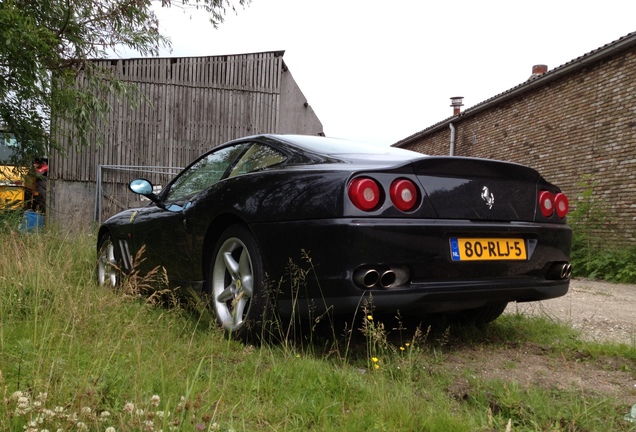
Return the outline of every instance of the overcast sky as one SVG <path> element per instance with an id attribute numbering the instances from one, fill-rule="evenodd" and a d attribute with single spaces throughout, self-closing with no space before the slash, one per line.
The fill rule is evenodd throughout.
<path id="1" fill-rule="evenodd" d="M 464 110 L 524 82 L 530 75 L 534 64 L 546 64 L 550 70 L 636 30 L 636 1 L 632 0 L 537 0 L 529 1 L 501 0 L 457 0 L 451 1 L 407 0 L 254 0 L 250 6 L 227 15 L 225 23 L 215 30 L 207 20 L 205 13 L 174 8 L 158 10 L 161 31 L 172 39 L 172 52 L 164 51 L 161 56 L 201 56 L 283 50 L 285 63 L 323 125 L 326 135 L 389 145 L 451 116 L 450 96 L 464 96 Z"/>

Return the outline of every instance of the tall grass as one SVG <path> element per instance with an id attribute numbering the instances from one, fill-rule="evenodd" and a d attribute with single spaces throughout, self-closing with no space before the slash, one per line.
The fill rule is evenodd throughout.
<path id="1" fill-rule="evenodd" d="M 571 259 L 574 276 L 620 283 L 636 283 L 636 245 L 624 245 L 616 246 L 607 242 L 605 234 L 611 225 L 611 219 L 607 210 L 609 206 L 607 202 L 595 194 L 596 185 L 591 176 L 584 176 L 579 184 L 583 191 L 577 198 L 575 210 L 569 214 L 568 221 L 573 229 L 573 237 Z"/>
<path id="2" fill-rule="evenodd" d="M 472 328 L 411 329 L 380 323 L 370 309 L 345 331 L 338 327 L 313 344 L 285 341 L 276 345 L 249 346 L 225 338 L 205 308 L 185 308 L 172 301 L 156 302 L 157 296 L 138 296 L 133 285 L 120 292 L 99 290 L 94 283 L 95 237 L 87 235 L 71 236 L 48 229 L 28 234 L 5 229 L 0 235 L 0 431 L 72 430 L 119 431 L 181 430 L 186 431 L 287 431 L 304 430 L 389 431 L 594 430 L 630 430 L 631 425 L 623 421 L 624 401 L 569 389 L 518 386 L 504 378 L 484 381 L 470 372 L 470 365 L 460 370 L 445 369 L 446 358 L 463 349 L 493 349 L 500 345 L 542 342 L 562 353 L 587 348 L 572 345 L 577 339 L 572 331 L 544 320 L 507 316 L 484 330 Z M 624 356 L 629 367 L 636 367 L 633 348 L 621 348 L 614 355 Z M 467 383 L 461 392 L 455 390 L 458 381 Z"/>

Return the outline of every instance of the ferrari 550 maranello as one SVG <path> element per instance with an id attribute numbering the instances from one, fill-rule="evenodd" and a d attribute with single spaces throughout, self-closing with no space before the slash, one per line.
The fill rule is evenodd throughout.
<path id="1" fill-rule="evenodd" d="M 208 295 L 216 317 L 224 330 L 241 335 L 254 331 L 271 311 L 283 316 L 314 313 L 354 314 L 366 298 L 372 298 L 373 312 L 417 317 L 433 313 L 456 313 L 484 323 L 497 319 L 508 303 L 542 300 L 564 295 L 569 288 L 571 231 L 566 222 L 568 199 L 558 188 L 529 167 L 507 162 L 473 158 L 429 156 L 397 148 L 374 146 L 323 137 L 288 135 L 261 135 L 238 139 L 217 147 L 193 162 L 156 195 L 150 182 L 139 178 L 130 182 L 130 190 L 151 199 L 146 207 L 126 210 L 110 218 L 100 228 L 98 236 L 98 281 L 102 286 L 117 287 L 125 273 L 133 268 L 132 259 L 143 246 L 146 254 L 138 269 L 142 273 L 162 265 L 172 286 L 192 287 Z M 272 300 L 267 283 L 282 278 L 290 261 L 299 261 L 302 253 L 310 257 L 315 275 L 302 292 L 279 290 Z"/>

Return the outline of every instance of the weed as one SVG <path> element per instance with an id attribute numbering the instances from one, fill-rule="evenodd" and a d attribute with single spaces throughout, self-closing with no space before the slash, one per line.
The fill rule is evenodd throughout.
<path id="1" fill-rule="evenodd" d="M 298 337 L 286 329 L 277 335 L 290 336 L 280 344 L 248 345 L 227 339 L 199 303 L 194 313 L 179 306 L 158 307 L 149 288 L 162 290 L 163 275 L 159 269 L 154 282 L 132 276 L 119 291 L 96 289 L 94 280 L 95 238 L 87 235 L 72 238 L 46 230 L 35 235 L 0 234 L 0 255 L 22 257 L 16 261 L 0 260 L 0 431 L 70 430 L 123 431 L 304 430 L 391 431 L 588 430 L 630 430 L 634 426 L 623 418 L 632 405 L 561 383 L 551 387 L 515 384 L 512 368 L 497 379 L 480 377 L 472 363 L 450 365 L 450 359 L 465 351 L 480 358 L 499 346 L 518 347 L 514 360 L 523 359 L 527 347 L 538 347 L 554 359 L 555 370 L 575 367 L 574 361 L 594 362 L 608 354 L 621 359 L 622 374 L 634 371 L 634 348 L 593 345 L 577 340 L 573 331 L 550 321 L 508 314 L 484 329 L 454 326 L 439 330 L 429 327 L 406 329 L 398 313 L 395 326 L 374 311 L 371 300 L 355 322 L 351 318 L 344 330 L 334 326 L 327 335 L 338 334 L 337 340 L 311 333 Z M 306 260 L 288 276 L 295 281 L 313 282 L 314 265 Z M 307 333 L 319 328 L 315 318 L 302 328 Z M 317 312 L 322 325 L 333 318 Z M 304 288 L 298 285 L 300 302 Z"/>
<path id="2" fill-rule="evenodd" d="M 596 185 L 591 176 L 584 176 L 579 185 L 584 189 L 577 201 L 576 209 L 568 215 L 568 223 L 573 227 L 573 235 L 571 259 L 574 276 L 620 283 L 636 283 L 636 246 L 628 246 L 614 247 L 608 244 L 603 233 L 605 228 L 611 223 L 607 210 L 608 206 L 606 202 L 597 198 L 594 193 Z"/>

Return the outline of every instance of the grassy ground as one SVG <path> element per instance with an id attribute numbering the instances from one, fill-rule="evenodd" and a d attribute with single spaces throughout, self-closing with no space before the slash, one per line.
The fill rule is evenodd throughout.
<path id="1" fill-rule="evenodd" d="M 636 354 L 636 346 L 582 343 L 571 329 L 540 318 L 505 316 L 485 329 L 448 327 L 397 330 L 394 324 L 385 326 L 369 314 L 350 326 L 349 333 L 339 328 L 325 334 L 311 334 L 275 345 L 249 346 L 225 339 L 204 307 L 185 307 L 166 296 L 139 296 L 139 280 L 122 292 L 100 291 L 93 282 L 95 237 L 70 236 L 48 231 L 26 234 L 0 229 L 0 350 L 0 431 L 45 430 L 146 431 L 162 430 L 277 431 L 313 430 L 318 431 L 555 431 L 636 430 L 636 424 L 625 418 L 636 399 Z M 549 375 L 541 382 L 514 379 L 524 369 L 512 359 L 497 376 L 480 373 L 471 357 L 483 359 L 492 352 L 513 352 L 521 359 L 530 348 L 548 359 L 554 370 L 582 363 L 602 369 L 611 369 L 627 379 L 625 392 L 609 393 L 551 382 Z M 607 366 L 606 359 L 615 359 L 614 366 Z"/>

